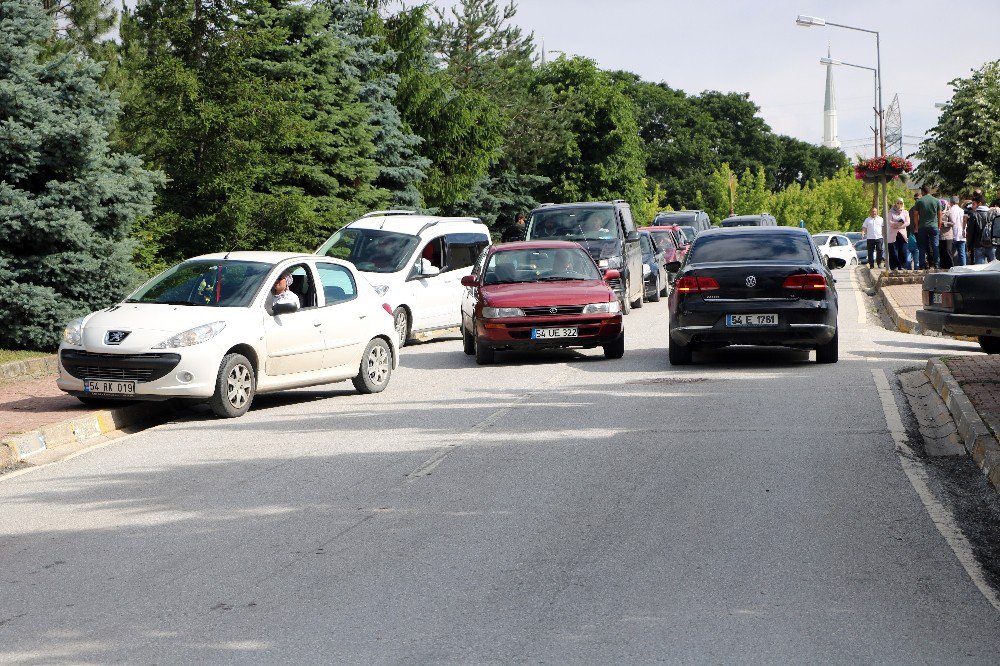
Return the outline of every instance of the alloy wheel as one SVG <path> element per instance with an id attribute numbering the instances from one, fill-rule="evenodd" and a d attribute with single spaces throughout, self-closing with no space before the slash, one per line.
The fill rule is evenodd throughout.
<path id="1" fill-rule="evenodd" d="M 241 364 L 237 364 L 232 369 L 227 378 L 227 398 L 230 404 L 236 409 L 240 409 L 249 401 L 252 388 L 252 374 L 249 368 Z"/>
<path id="2" fill-rule="evenodd" d="M 381 384 L 385 381 L 390 369 L 389 355 L 384 346 L 377 345 L 372 347 L 367 358 L 367 375 L 374 384 Z"/>

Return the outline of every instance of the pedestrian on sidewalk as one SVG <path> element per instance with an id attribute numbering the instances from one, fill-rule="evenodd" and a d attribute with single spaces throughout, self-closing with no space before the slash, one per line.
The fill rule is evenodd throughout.
<path id="1" fill-rule="evenodd" d="M 949 209 L 949 204 L 947 200 L 942 198 L 940 202 L 942 213 L 940 227 L 940 240 L 939 245 L 940 261 L 939 266 L 943 269 L 949 269 L 953 267 L 954 263 L 952 254 L 954 239 L 954 231 L 952 223 L 947 214 Z"/>
<path id="2" fill-rule="evenodd" d="M 923 269 L 925 257 L 921 251 L 916 220 L 916 207 L 914 204 L 908 211 L 908 217 L 910 224 L 908 231 L 908 250 L 910 261 L 907 267 L 913 270 Z"/>
<path id="3" fill-rule="evenodd" d="M 909 217 L 907 212 L 904 208 L 904 201 L 900 196 L 889 210 L 888 217 L 890 238 L 886 241 L 889 267 L 892 270 L 902 270 L 908 267 L 910 263 L 907 242 L 907 234 L 906 229 L 909 225 Z"/>
<path id="4" fill-rule="evenodd" d="M 918 240 L 920 250 L 923 255 L 923 268 L 928 269 L 940 268 L 939 241 L 939 232 L 942 215 L 940 201 L 930 194 L 930 187 L 925 184 L 920 187 L 921 196 L 916 200 L 911 215 L 911 222 L 917 230 Z"/>
<path id="5" fill-rule="evenodd" d="M 954 265 L 963 266 L 967 265 L 966 256 L 965 211 L 959 204 L 959 197 L 953 195 L 950 199 L 950 205 L 947 212 L 947 217 L 953 232 Z"/>
<path id="6" fill-rule="evenodd" d="M 996 259 L 996 251 L 991 242 L 992 223 L 997 214 L 985 205 L 985 198 L 982 190 L 975 190 L 972 199 L 974 207 L 966 219 L 967 238 L 969 244 L 973 249 L 973 264 L 986 264 Z"/>
<path id="7" fill-rule="evenodd" d="M 866 239 L 867 243 L 867 255 L 869 268 L 874 268 L 876 264 L 880 269 L 883 265 L 883 227 L 884 221 L 882 217 L 878 215 L 878 211 L 877 207 L 872 207 L 869 216 L 864 220 L 861 231 L 862 237 Z"/>

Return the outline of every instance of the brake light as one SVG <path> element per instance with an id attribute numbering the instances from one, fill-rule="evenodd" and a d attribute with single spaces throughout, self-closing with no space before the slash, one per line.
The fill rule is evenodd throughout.
<path id="1" fill-rule="evenodd" d="M 386 303 L 383 303 L 382 306 L 385 311 L 391 316 L 393 315 L 393 311 L 391 307 L 391 306 Z"/>
<path id="2" fill-rule="evenodd" d="M 824 275 L 816 273 L 808 273 L 806 274 L 797 274 L 789 276 L 783 282 L 782 288 L 801 291 L 825 291 L 828 286 Z"/>
<path id="3" fill-rule="evenodd" d="M 721 287 L 715 278 L 699 276 L 685 276 L 678 279 L 675 283 L 675 290 L 680 293 L 699 293 L 709 291 L 717 290 Z"/>

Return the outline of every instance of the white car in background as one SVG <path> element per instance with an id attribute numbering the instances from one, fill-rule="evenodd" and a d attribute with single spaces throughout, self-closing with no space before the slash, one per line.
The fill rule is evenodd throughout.
<path id="1" fill-rule="evenodd" d="M 846 235 L 838 233 L 820 233 L 812 236 L 814 242 L 821 257 L 828 268 L 840 268 L 846 266 L 855 266 L 859 263 L 857 253 L 851 240 Z"/>
<path id="2" fill-rule="evenodd" d="M 338 230 L 316 251 L 317 255 L 334 257 L 351 262 L 368 280 L 378 293 L 391 307 L 399 345 L 404 345 L 416 333 L 459 327 L 462 293 L 461 277 L 469 274 L 478 256 L 491 242 L 489 228 L 476 218 L 428 216 L 397 210 L 372 212 Z"/>
<path id="3" fill-rule="evenodd" d="M 365 394 L 384 390 L 398 361 L 398 348 L 390 308 L 349 263 L 330 258 L 280 252 L 233 252 L 200 256 L 178 264 L 145 283 L 121 303 L 69 323 L 59 350 L 58 387 L 86 402 L 108 400 L 154 400 L 190 398 L 207 400 L 216 414 L 225 417 L 239 417 L 248 410 L 256 394 L 352 379 L 357 390 Z M 278 278 L 291 274 L 291 289 L 299 298 L 299 306 L 289 303 L 271 304 L 271 291 Z"/>

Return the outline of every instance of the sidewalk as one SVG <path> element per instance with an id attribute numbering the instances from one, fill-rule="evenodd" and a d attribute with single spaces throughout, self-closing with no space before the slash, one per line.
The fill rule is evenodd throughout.
<path id="1" fill-rule="evenodd" d="M 0 441 L 12 435 L 30 431 L 92 411 L 75 398 L 63 392 L 56 387 L 56 376 L 54 373 L 39 379 L 13 380 L 0 383 Z"/>

